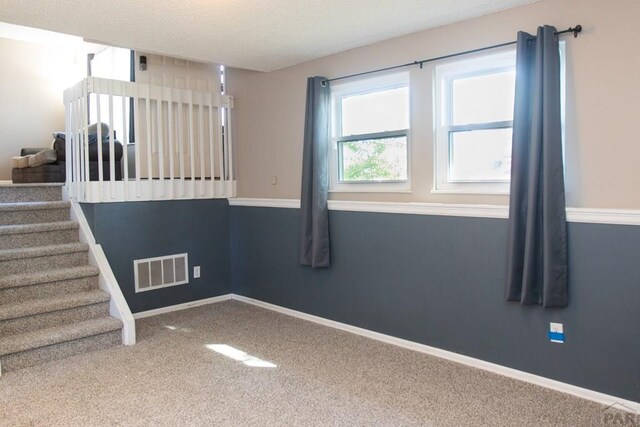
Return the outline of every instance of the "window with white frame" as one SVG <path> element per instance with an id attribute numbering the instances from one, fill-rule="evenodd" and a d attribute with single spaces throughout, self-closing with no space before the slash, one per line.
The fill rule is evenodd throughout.
<path id="1" fill-rule="evenodd" d="M 132 67 L 133 53 L 131 50 L 117 47 L 107 47 L 92 55 L 90 61 L 90 76 L 95 77 L 126 81 L 132 81 Z M 129 142 L 133 140 L 132 124 L 130 119 L 131 111 L 133 104 L 133 98 L 129 100 L 123 110 L 123 104 L 119 103 L 120 97 L 117 102 L 114 98 L 113 107 L 113 131 L 115 131 L 115 138 L 119 138 L 121 142 L 124 135 L 129 135 Z M 89 97 L 89 119 L 90 123 L 97 123 L 97 110 L 98 96 L 93 92 Z M 108 121 L 109 101 L 109 97 L 104 95 L 100 96 L 101 121 Z M 128 128 L 126 134 L 122 123 L 126 123 Z"/>
<path id="2" fill-rule="evenodd" d="M 396 73 L 352 82 L 331 85 L 332 109 L 331 182 L 331 191 L 405 191 L 409 189 L 409 119 L 410 115 L 409 92 L 409 73 Z"/>
<path id="3" fill-rule="evenodd" d="M 480 193 L 509 193 L 513 115 L 515 88 L 515 50 L 506 52 L 487 55 L 437 66 L 435 70 L 436 120 L 435 165 L 434 191 Z"/>
<path id="4" fill-rule="evenodd" d="M 435 143 L 434 192 L 448 192 L 498 194 L 508 194 L 510 181 L 512 134 L 515 91 L 515 72 L 516 55 L 515 48 L 505 52 L 489 54 L 437 66 L 435 70 L 435 119 L 436 139 Z M 565 74 L 565 43 L 560 42 L 562 124 L 564 141 Z"/>

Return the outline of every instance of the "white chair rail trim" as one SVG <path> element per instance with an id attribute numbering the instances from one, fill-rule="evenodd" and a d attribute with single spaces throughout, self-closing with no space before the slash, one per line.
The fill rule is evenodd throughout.
<path id="1" fill-rule="evenodd" d="M 370 202 L 329 200 L 329 210 L 364 212 L 445 216 L 508 219 L 508 206 L 500 205 L 417 203 Z M 619 209 L 566 208 L 568 222 L 622 225 L 640 225 L 640 210 Z M 228 203 L 232 206 L 260 207 L 269 208 L 300 208 L 300 200 L 296 199 L 239 198 L 230 198 Z"/>

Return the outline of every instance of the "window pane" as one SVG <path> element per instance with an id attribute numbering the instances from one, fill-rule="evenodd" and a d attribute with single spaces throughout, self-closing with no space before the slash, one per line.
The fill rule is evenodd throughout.
<path id="1" fill-rule="evenodd" d="M 339 142 L 340 181 L 347 182 L 368 181 L 372 182 L 389 181 L 407 181 L 407 136 L 400 136 L 388 138 Z"/>
<path id="2" fill-rule="evenodd" d="M 511 165 L 512 128 L 480 130 L 450 133 L 450 141 L 451 147 L 449 177 L 449 181 L 509 181 Z"/>
<path id="3" fill-rule="evenodd" d="M 453 80 L 452 85 L 452 119 L 454 125 L 502 121 L 509 121 L 513 119 L 515 84 L 515 70 Z"/>
<path id="4" fill-rule="evenodd" d="M 405 129 L 409 129 L 409 95 L 408 86 L 394 89 L 386 90 L 341 98 L 342 126 L 341 136 L 371 133 Z"/>

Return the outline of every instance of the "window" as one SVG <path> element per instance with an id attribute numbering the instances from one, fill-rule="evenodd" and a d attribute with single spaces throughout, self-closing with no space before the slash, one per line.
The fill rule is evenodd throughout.
<path id="1" fill-rule="evenodd" d="M 514 49 L 501 53 L 485 55 L 471 59 L 453 62 L 435 67 L 435 112 L 436 124 L 434 192 L 446 192 L 504 194 L 509 192 L 514 101 L 515 95 L 515 69 L 516 55 Z M 564 42 L 560 42 L 562 120 L 564 133 L 565 80 Z"/>
<path id="2" fill-rule="evenodd" d="M 332 96 L 332 144 L 330 156 L 331 162 L 331 191 L 409 191 L 409 82 L 408 72 L 360 80 L 356 82 L 333 85 L 331 90 Z"/>
<path id="3" fill-rule="evenodd" d="M 435 191 L 456 192 L 505 193 L 509 191 L 512 127 L 515 87 L 515 50 L 503 53 L 488 55 L 468 60 L 454 62 L 436 67 L 436 98 Z"/>
<path id="4" fill-rule="evenodd" d="M 134 81 L 134 70 L 131 66 L 135 63 L 132 50 L 114 47 L 107 47 L 90 56 L 90 76 L 102 78 L 126 81 Z M 125 103 L 124 109 L 120 97 L 114 97 L 113 106 L 113 129 L 115 132 L 115 137 L 124 143 L 121 139 L 126 133 L 130 142 L 134 141 L 134 135 L 132 115 L 131 111 L 133 104 L 133 99 L 131 98 Z M 96 94 L 90 94 L 89 99 L 89 117 L 90 123 L 97 123 L 97 106 L 98 98 Z M 106 123 L 108 121 L 109 99 L 105 94 L 100 96 L 101 121 Z M 128 128 L 125 134 L 124 129 L 125 124 Z"/>

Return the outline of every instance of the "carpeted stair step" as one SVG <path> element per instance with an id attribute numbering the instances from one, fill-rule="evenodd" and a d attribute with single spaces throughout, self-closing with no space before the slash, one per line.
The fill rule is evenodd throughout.
<path id="1" fill-rule="evenodd" d="M 0 305 L 4 304 L 20 302 L 31 299 L 46 298 L 55 297 L 74 292 L 80 292 L 98 289 L 98 281 L 99 269 L 95 266 L 83 266 L 45 271 L 41 271 L 33 273 L 4 276 L 0 276 Z"/>
<path id="2" fill-rule="evenodd" d="M 46 270 L 80 266 L 88 264 L 88 245 L 81 243 L 69 243 L 65 244 L 39 247 L 0 250 L 0 276 L 27 273 L 33 273 Z"/>
<path id="3" fill-rule="evenodd" d="M 47 246 L 69 243 L 78 242 L 79 238 L 79 224 L 73 221 L 65 221 L 63 222 L 56 222 L 36 224 L 4 225 L 0 226 L 0 249 L 8 249 Z"/>
<path id="4" fill-rule="evenodd" d="M 70 203 L 65 201 L 51 201 L 47 202 L 28 202 L 0 203 L 0 225 L 34 224 L 39 223 L 66 221 L 70 220 Z M 0 198 L 0 202 L 5 201 Z"/>
<path id="5" fill-rule="evenodd" d="M 51 298 L 34 299 L 18 303 L 0 305 L 0 336 L 30 332 L 40 329 L 107 316 L 109 315 L 109 308 L 110 294 L 100 290 L 74 293 Z"/>
<path id="6" fill-rule="evenodd" d="M 7 203 L 17 202 L 56 201 L 62 200 L 62 184 L 2 184 L 0 187 L 0 202 Z"/>
<path id="7" fill-rule="evenodd" d="M 4 372 L 34 365 L 84 352 L 106 348 L 115 345 L 121 344 L 121 336 L 122 322 L 112 317 L 103 317 L 81 322 L 44 329 L 29 333 L 12 335 L 0 338 L 0 372 Z"/>

